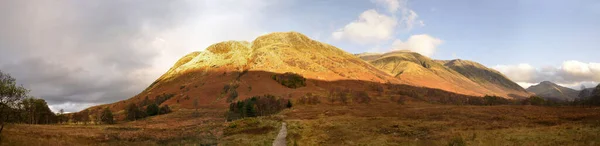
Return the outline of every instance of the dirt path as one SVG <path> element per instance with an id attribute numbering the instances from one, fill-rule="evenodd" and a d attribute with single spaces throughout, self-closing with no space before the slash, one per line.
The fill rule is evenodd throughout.
<path id="1" fill-rule="evenodd" d="M 282 123 L 282 126 L 276 138 L 273 142 L 273 146 L 286 146 L 286 140 L 287 132 L 286 123 L 284 123 L 286 122 Z"/>

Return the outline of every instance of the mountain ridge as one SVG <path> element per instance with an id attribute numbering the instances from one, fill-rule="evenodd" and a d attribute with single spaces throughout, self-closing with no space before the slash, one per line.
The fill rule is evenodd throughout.
<path id="1" fill-rule="evenodd" d="M 564 87 L 549 81 L 543 81 L 539 83 L 540 84 L 529 86 L 526 90 L 530 92 L 535 93 L 536 95 L 546 99 L 564 101 L 572 101 L 579 98 L 580 91 L 575 90 L 570 88 Z"/>

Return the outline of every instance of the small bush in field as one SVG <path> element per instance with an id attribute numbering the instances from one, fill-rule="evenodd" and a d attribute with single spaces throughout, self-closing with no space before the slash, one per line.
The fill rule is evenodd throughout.
<path id="1" fill-rule="evenodd" d="M 303 87 L 307 86 L 306 85 L 306 78 L 305 78 L 298 74 L 288 72 L 288 73 L 281 74 L 275 75 L 272 76 L 272 79 L 276 81 L 282 85 L 293 89 Z"/>

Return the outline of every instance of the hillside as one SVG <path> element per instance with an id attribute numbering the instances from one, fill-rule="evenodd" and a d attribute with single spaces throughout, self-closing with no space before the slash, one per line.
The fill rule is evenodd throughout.
<path id="1" fill-rule="evenodd" d="M 273 33 L 256 38 L 253 42 L 230 41 L 218 43 L 210 46 L 204 51 L 190 53 L 179 60 L 163 75 L 155 81 L 145 90 L 132 98 L 111 104 L 97 106 L 89 109 L 96 110 L 103 107 L 108 107 L 119 114 L 125 106 L 131 103 L 139 104 L 146 99 L 153 100 L 160 98 L 168 97 L 164 103 L 175 108 L 195 108 L 193 102 L 198 102 L 198 107 L 216 107 L 223 108 L 228 106 L 227 98 L 244 99 L 253 96 L 268 94 L 288 98 L 299 97 L 309 92 L 325 92 L 334 88 L 342 88 L 354 90 L 364 90 L 368 85 L 345 85 L 344 83 L 328 84 L 329 81 L 353 80 L 383 84 L 384 83 L 400 83 L 402 82 L 375 68 L 357 57 L 333 46 L 315 41 L 297 32 L 287 32 L 283 33 Z M 308 80 L 305 87 L 294 89 L 283 86 L 271 78 L 273 75 L 282 74 L 287 72 L 297 73 Z M 312 80 L 325 81 L 318 83 L 312 82 Z M 238 97 L 230 97 L 234 92 Z"/>
<path id="2" fill-rule="evenodd" d="M 578 95 L 579 98 L 584 99 L 588 98 L 592 96 L 592 92 L 594 91 L 594 88 L 586 88 L 582 90 L 581 90 Z"/>
<path id="3" fill-rule="evenodd" d="M 443 65 L 459 73 L 468 78 L 474 82 L 496 93 L 504 93 L 513 94 L 517 96 L 527 97 L 529 94 L 524 88 L 509 79 L 501 73 L 478 63 L 473 61 L 456 59 L 456 60 L 441 61 Z"/>
<path id="4" fill-rule="evenodd" d="M 529 96 L 529 93 L 515 83 L 509 80 L 500 73 L 477 63 L 469 61 L 456 60 L 448 61 L 435 61 L 429 58 L 413 52 L 403 51 L 396 51 L 383 54 L 357 54 L 358 57 L 372 64 L 376 67 L 401 80 L 413 85 L 441 89 L 448 91 L 464 94 L 480 96 L 483 95 L 497 95 L 505 97 L 520 98 Z"/>
<path id="5" fill-rule="evenodd" d="M 540 83 L 527 88 L 527 91 L 534 93 L 538 96 L 548 99 L 564 101 L 571 101 L 577 99 L 579 94 L 579 91 L 565 87 L 556 84 L 548 81 L 544 81 Z"/>

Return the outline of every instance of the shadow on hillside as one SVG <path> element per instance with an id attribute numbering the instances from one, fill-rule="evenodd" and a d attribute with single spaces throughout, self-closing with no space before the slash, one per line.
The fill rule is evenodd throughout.
<path id="1" fill-rule="evenodd" d="M 419 87 L 403 84 L 385 83 L 360 80 L 340 80 L 330 81 L 306 78 L 302 80 L 292 77 L 287 73 L 283 74 L 263 71 L 245 71 L 241 72 L 230 72 L 208 73 L 208 75 L 217 75 L 225 79 L 229 78 L 232 81 L 238 81 L 249 84 L 256 84 L 270 88 L 262 93 L 251 94 L 247 96 L 256 96 L 268 94 L 283 95 L 280 93 L 288 93 L 288 97 L 283 98 L 294 98 L 296 99 L 308 96 L 316 96 L 320 97 L 321 102 L 326 102 L 331 98 L 332 94 L 336 94 L 344 93 L 349 96 L 353 96 L 358 92 L 367 92 L 370 97 L 373 97 L 374 101 L 380 101 L 403 102 L 408 100 L 447 104 L 461 104 L 482 105 L 486 104 L 483 97 L 466 95 L 451 92 L 438 89 L 423 87 Z M 285 77 L 293 79 L 287 82 L 282 82 L 278 79 Z M 187 75 L 195 74 L 192 72 Z M 514 96 L 518 99 L 523 97 L 518 97 Z M 207 79 L 215 79 L 210 77 Z"/>

